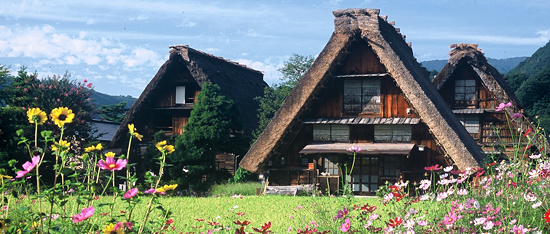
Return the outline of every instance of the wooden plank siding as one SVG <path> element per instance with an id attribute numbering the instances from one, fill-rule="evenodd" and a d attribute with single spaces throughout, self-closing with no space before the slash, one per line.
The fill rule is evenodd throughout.
<path id="1" fill-rule="evenodd" d="M 507 155 L 513 155 L 512 139 L 512 135 L 504 112 L 496 112 L 494 111 L 500 103 L 497 100 L 494 94 L 485 86 L 477 73 L 468 64 L 464 63 L 458 66 L 450 77 L 440 89 L 439 92 L 447 104 L 452 109 L 480 109 L 484 110 L 479 115 L 479 133 L 469 133 L 484 151 L 496 151 L 503 150 L 501 146 L 505 145 Z M 455 101 L 455 81 L 460 79 L 471 79 L 475 80 L 476 88 L 475 101 L 470 105 L 465 105 L 462 103 Z M 512 129 L 517 129 L 518 126 L 512 122 Z"/>
<path id="2" fill-rule="evenodd" d="M 302 121 L 309 119 L 322 118 L 344 119 L 349 118 L 418 118 L 407 102 L 402 91 L 391 76 L 386 74 L 386 70 L 372 50 L 366 42 L 357 43 L 350 49 L 350 53 L 343 62 L 340 68 L 328 82 L 312 103 L 311 110 Z M 269 166 L 269 180 L 272 185 L 296 185 L 310 183 L 317 183 L 324 190 L 327 186 L 327 177 L 320 176 L 318 171 L 324 171 L 323 164 L 324 157 L 332 154 L 316 154 L 300 155 L 300 151 L 306 146 L 313 143 L 313 124 L 329 124 L 322 121 L 309 120 L 308 124 L 302 124 L 287 147 L 274 157 Z M 418 180 L 422 178 L 424 171 L 424 167 L 436 164 L 447 165 L 446 161 L 426 125 L 420 121 L 415 124 L 411 124 L 411 143 L 424 146 L 424 151 L 418 151 L 417 147 L 413 148 L 409 155 L 398 155 L 401 173 L 404 178 L 395 177 L 386 178 L 379 174 L 380 186 L 384 180 Z M 346 79 L 360 79 L 361 74 L 368 79 L 380 79 L 380 113 L 344 113 L 344 83 Z M 375 124 L 349 124 L 349 143 L 376 143 L 374 139 Z M 339 175 L 330 175 L 329 180 L 331 192 L 337 191 L 340 187 L 342 173 L 339 169 Z M 348 154 L 338 154 L 338 162 L 340 166 L 345 163 L 350 164 Z M 396 155 L 372 155 L 360 157 L 377 157 L 382 166 L 383 157 L 390 157 Z M 308 169 L 308 163 L 313 163 L 314 169 Z M 310 180 L 313 175 L 317 179 L 313 182 Z M 380 174 L 384 170 L 380 169 Z"/>

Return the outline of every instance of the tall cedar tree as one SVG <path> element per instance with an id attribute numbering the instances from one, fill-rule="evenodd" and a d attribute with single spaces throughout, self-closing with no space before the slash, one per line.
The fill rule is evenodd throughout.
<path id="1" fill-rule="evenodd" d="M 64 140 L 70 141 L 73 151 L 83 148 L 77 146 L 81 143 L 92 138 L 94 131 L 89 123 L 95 111 L 90 96 L 92 89 L 91 83 L 79 82 L 70 79 L 70 75 L 66 73 L 62 76 L 54 76 L 38 79 L 36 73 L 28 73 L 25 67 L 21 67 L 17 75 L 8 77 L 8 85 L 2 90 L 3 94 L 3 102 L 6 106 L 2 108 L 0 115 L 2 126 L 9 126 L 9 131 L 4 131 L 0 136 L 2 161 L 9 159 L 15 159 L 21 162 L 28 161 L 28 156 L 24 151 L 16 150 L 22 147 L 16 143 L 18 142 L 15 130 L 19 129 L 23 129 L 23 135 L 30 139 L 34 139 L 34 127 L 27 121 L 26 109 L 37 107 L 46 112 L 49 120 L 43 125 L 39 126 L 39 131 L 50 130 L 55 134 L 59 134 L 60 130 L 51 120 L 49 114 L 54 108 L 61 107 L 67 107 L 75 113 L 75 117 L 72 123 L 66 125 L 65 135 Z M 52 161 L 49 157 L 52 154 L 46 154 L 49 156 L 45 159 Z M 44 147 L 43 143 L 38 143 L 39 147 Z M 44 175 L 46 181 L 48 175 Z"/>
<path id="2" fill-rule="evenodd" d="M 176 150 L 169 158 L 173 166 L 170 170 L 171 178 L 178 179 L 178 183 L 185 187 L 189 187 L 195 190 L 200 190 L 218 179 L 223 179 L 217 176 L 215 161 L 216 154 L 223 153 L 232 153 L 236 155 L 242 155 L 246 150 L 246 146 L 247 142 L 242 131 L 242 124 L 240 121 L 240 115 L 233 101 L 227 96 L 222 93 L 219 86 L 215 84 L 205 83 L 197 97 L 197 101 L 194 105 L 188 122 L 184 128 L 184 133 L 177 137 L 175 144 Z M 207 181 L 201 178 L 209 178 Z M 184 169 L 189 171 L 184 173 Z"/>

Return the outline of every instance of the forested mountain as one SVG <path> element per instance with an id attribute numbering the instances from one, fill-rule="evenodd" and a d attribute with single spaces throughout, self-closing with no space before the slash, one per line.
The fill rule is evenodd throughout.
<path id="1" fill-rule="evenodd" d="M 523 61 L 527 59 L 529 57 L 514 57 L 512 58 L 498 59 L 488 58 L 488 62 L 498 70 L 501 74 L 505 74 L 515 67 Z M 447 62 L 447 60 L 429 60 L 431 61 L 427 61 L 421 62 L 422 66 L 424 66 L 429 71 L 435 70 L 439 72 L 445 65 Z"/>
<path id="2" fill-rule="evenodd" d="M 506 74 L 505 78 L 523 105 L 528 114 L 533 117 L 538 116 L 542 127 L 546 129 L 550 129 L 550 46 L 550 41 L 546 45 L 538 49 L 533 55 L 522 62 L 515 68 Z"/>
<path id="3" fill-rule="evenodd" d="M 126 101 L 126 106 L 124 108 L 129 109 L 137 99 L 129 95 L 125 96 L 119 95 L 120 96 L 115 96 L 102 93 L 95 91 L 93 91 L 91 95 L 92 102 L 96 105 L 95 106 L 99 107 L 103 105 L 112 105 L 117 104 L 121 102 Z"/>

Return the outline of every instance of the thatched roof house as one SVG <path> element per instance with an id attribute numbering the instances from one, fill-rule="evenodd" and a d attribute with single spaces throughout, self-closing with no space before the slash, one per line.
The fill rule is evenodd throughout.
<path id="1" fill-rule="evenodd" d="M 299 135 L 301 129 L 314 117 L 320 117 L 315 110 L 328 107 L 323 105 L 323 97 L 333 92 L 342 103 L 342 90 L 332 89 L 338 86 L 332 81 L 359 78 L 369 79 L 379 77 L 382 83 L 395 87 L 397 95 L 380 94 L 380 106 L 368 107 L 376 109 L 374 115 L 367 115 L 363 113 L 348 115 L 338 108 L 332 108 L 339 122 L 343 122 L 345 118 L 365 118 L 382 118 L 381 121 L 398 122 L 401 117 L 415 117 L 407 125 L 420 125 L 429 136 L 435 140 L 434 151 L 439 150 L 444 157 L 459 168 L 476 167 L 486 157 L 445 103 L 428 78 L 427 71 L 415 60 L 410 44 L 406 43 L 398 28 L 393 27 L 393 22 L 386 21 L 387 17 L 379 15 L 379 9 L 348 9 L 334 11 L 335 21 L 335 30 L 325 47 L 316 59 L 310 69 L 306 72 L 267 127 L 252 146 L 239 165 L 250 172 L 266 172 L 270 163 L 293 147 L 291 143 L 307 135 Z M 385 85 L 380 85 L 381 94 L 385 92 Z M 356 127 L 347 124 L 351 132 Z M 365 48 L 365 53 L 358 52 L 360 48 Z M 413 143 L 416 134 L 413 126 Z M 399 154 L 399 149 L 394 149 L 394 153 Z M 401 100 L 392 102 L 392 98 Z M 372 145 L 378 144 L 371 141 Z"/>
<path id="2" fill-rule="evenodd" d="M 257 126 L 257 113 L 258 105 L 254 98 L 263 95 L 263 90 L 267 85 L 263 80 L 263 73 L 232 61 L 193 49 L 186 45 L 171 46 L 169 59 L 162 65 L 157 73 L 128 112 L 112 141 L 112 147 L 124 147 L 120 144 L 127 139 L 127 125 L 131 123 L 135 125 L 139 133 L 145 133 L 145 139 L 150 139 L 155 132 L 162 130 L 169 134 L 181 134 L 191 112 L 195 98 L 203 84 L 207 82 L 219 85 L 222 92 L 234 100 L 239 111 L 245 127 L 245 133 L 250 134 Z"/>
<path id="3" fill-rule="evenodd" d="M 447 104 L 465 125 L 470 134 L 487 152 L 495 151 L 493 145 L 505 144 L 510 147 L 512 137 L 507 124 L 507 119 L 504 112 L 508 115 L 508 119 L 513 121 L 513 130 L 522 127 L 522 132 L 530 128 L 535 129 L 529 117 L 525 115 L 521 118 L 511 118 L 514 113 L 523 113 L 523 108 L 513 91 L 507 84 L 502 75 L 490 64 L 477 44 L 451 44 L 450 58 L 442 70 L 435 77 L 432 82 Z M 495 111 L 501 103 L 511 103 L 511 106 L 506 108 L 502 111 Z M 532 142 L 536 144 L 542 144 L 539 142 Z M 496 128 L 500 128 L 497 134 Z M 519 135 L 515 131 L 513 135 Z"/>

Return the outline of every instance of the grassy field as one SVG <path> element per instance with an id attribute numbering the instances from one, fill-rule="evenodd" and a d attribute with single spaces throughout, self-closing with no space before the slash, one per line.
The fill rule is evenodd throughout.
<path id="1" fill-rule="evenodd" d="M 226 196 L 222 197 L 162 197 L 159 204 L 173 213 L 168 217 L 159 217 L 160 210 L 153 210 L 150 220 L 158 223 L 153 225 L 158 229 L 171 219 L 175 221 L 163 232 L 170 233 L 188 232 L 207 233 L 209 229 L 222 233 L 234 233 L 236 228 L 241 227 L 233 222 L 240 221 L 250 221 L 244 231 L 253 233 L 252 227 L 258 228 L 268 222 L 272 223 L 271 230 L 276 233 L 296 233 L 298 229 L 315 228 L 321 230 L 338 230 L 340 223 L 333 222 L 333 218 L 344 206 L 351 207 L 355 204 L 361 207 L 367 203 L 379 206 L 379 199 L 367 198 L 320 197 L 302 196 Z M 107 196 L 93 202 L 96 209 L 94 214 L 88 221 L 97 224 L 101 228 L 108 224 L 110 219 L 109 214 L 110 206 L 104 205 L 113 201 L 112 197 Z M 55 207 L 53 214 L 60 214 L 60 218 L 54 222 L 70 222 L 70 217 L 86 206 L 82 205 L 77 207 L 74 198 L 69 198 L 69 202 L 64 207 Z M 125 203 L 119 199 L 112 210 L 115 220 L 124 220 L 128 210 Z M 149 197 L 143 196 L 141 202 L 133 212 L 133 219 L 141 221 L 144 216 Z M 21 199 L 21 203 L 30 203 L 32 197 Z M 9 215 L 14 216 L 22 215 L 15 211 Z M 43 208 L 47 209 L 44 203 Z"/>

